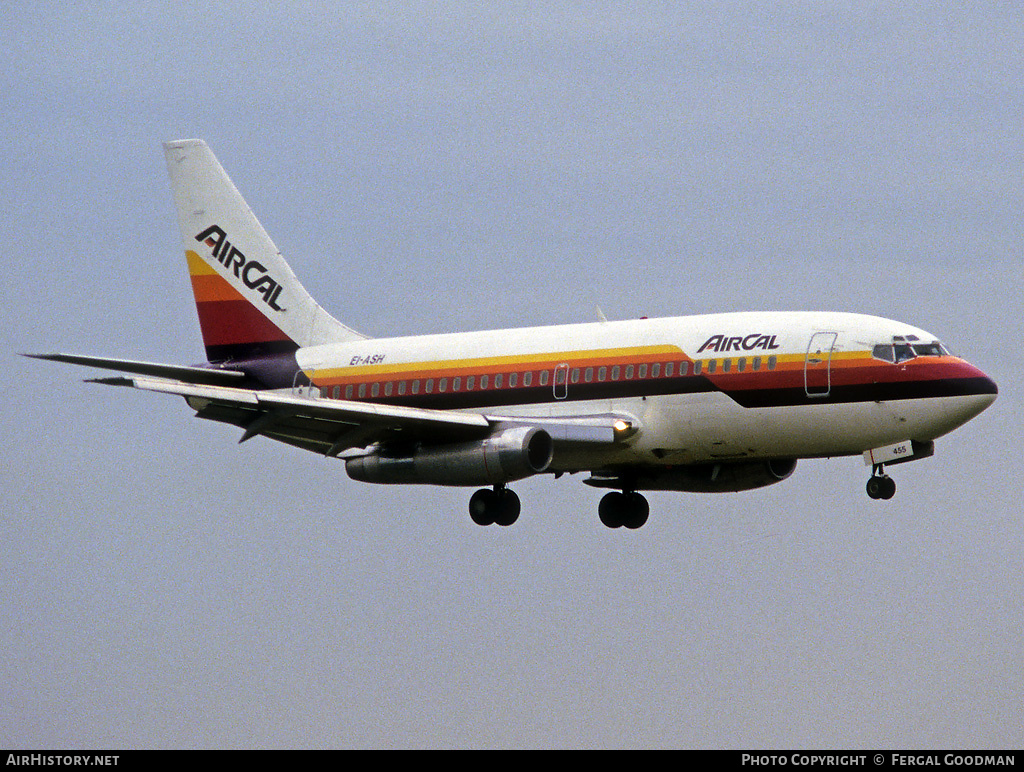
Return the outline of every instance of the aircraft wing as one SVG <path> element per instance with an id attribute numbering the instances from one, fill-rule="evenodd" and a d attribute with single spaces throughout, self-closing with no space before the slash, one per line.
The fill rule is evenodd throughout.
<path id="1" fill-rule="evenodd" d="M 469 412 L 437 410 L 362 402 L 327 399 L 284 391 L 261 391 L 230 387 L 190 383 L 150 377 L 111 377 L 92 380 L 97 383 L 132 387 L 148 391 L 181 395 L 196 412 L 197 417 L 230 424 L 243 429 L 241 443 L 259 434 L 304 449 L 332 457 L 352 448 L 363 448 L 376 442 L 421 442 L 442 444 L 482 439 L 507 426 L 536 426 L 547 431 L 555 442 L 611 443 L 622 439 L 635 431 L 633 424 L 613 415 L 558 418 L 521 416 L 492 416 Z"/>

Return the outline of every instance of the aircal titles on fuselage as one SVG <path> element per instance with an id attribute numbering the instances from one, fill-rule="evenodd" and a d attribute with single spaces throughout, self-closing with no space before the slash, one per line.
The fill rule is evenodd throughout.
<path id="1" fill-rule="evenodd" d="M 697 351 L 698 355 L 707 350 L 721 353 L 736 351 L 771 350 L 781 348 L 776 341 L 776 335 L 769 335 L 758 333 L 754 333 L 744 336 L 730 336 L 719 334 L 712 336 L 703 343 Z"/>

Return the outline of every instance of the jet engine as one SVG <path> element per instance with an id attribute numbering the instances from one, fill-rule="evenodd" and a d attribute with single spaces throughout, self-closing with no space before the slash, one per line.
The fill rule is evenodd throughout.
<path id="1" fill-rule="evenodd" d="M 368 455 L 346 459 L 346 470 L 351 478 L 365 482 L 389 484 L 428 484 L 457 486 L 500 485 L 543 472 L 547 469 L 553 459 L 553 440 L 545 430 L 534 427 L 515 427 L 501 430 L 483 440 L 453 444 L 417 446 L 411 453 L 393 455 L 384 448 Z"/>

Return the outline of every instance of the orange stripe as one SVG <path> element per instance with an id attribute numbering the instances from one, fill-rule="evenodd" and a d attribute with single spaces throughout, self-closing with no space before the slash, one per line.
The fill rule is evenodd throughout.
<path id="1" fill-rule="evenodd" d="M 215 275 L 191 275 L 191 281 L 194 295 L 197 303 L 207 302 L 247 300 L 223 278 Z"/>

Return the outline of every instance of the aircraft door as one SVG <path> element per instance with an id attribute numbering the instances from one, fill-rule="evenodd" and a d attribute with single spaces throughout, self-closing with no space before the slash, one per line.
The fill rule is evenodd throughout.
<path id="1" fill-rule="evenodd" d="M 553 383 L 553 395 L 556 400 L 561 400 L 566 399 L 568 386 L 568 375 L 569 365 L 566 363 L 561 363 L 555 368 Z"/>
<path id="2" fill-rule="evenodd" d="M 805 361 L 805 391 L 807 396 L 813 398 L 824 398 L 829 396 L 831 388 L 831 359 L 834 346 L 837 336 L 837 332 L 817 332 L 812 335 L 808 345 Z"/>

